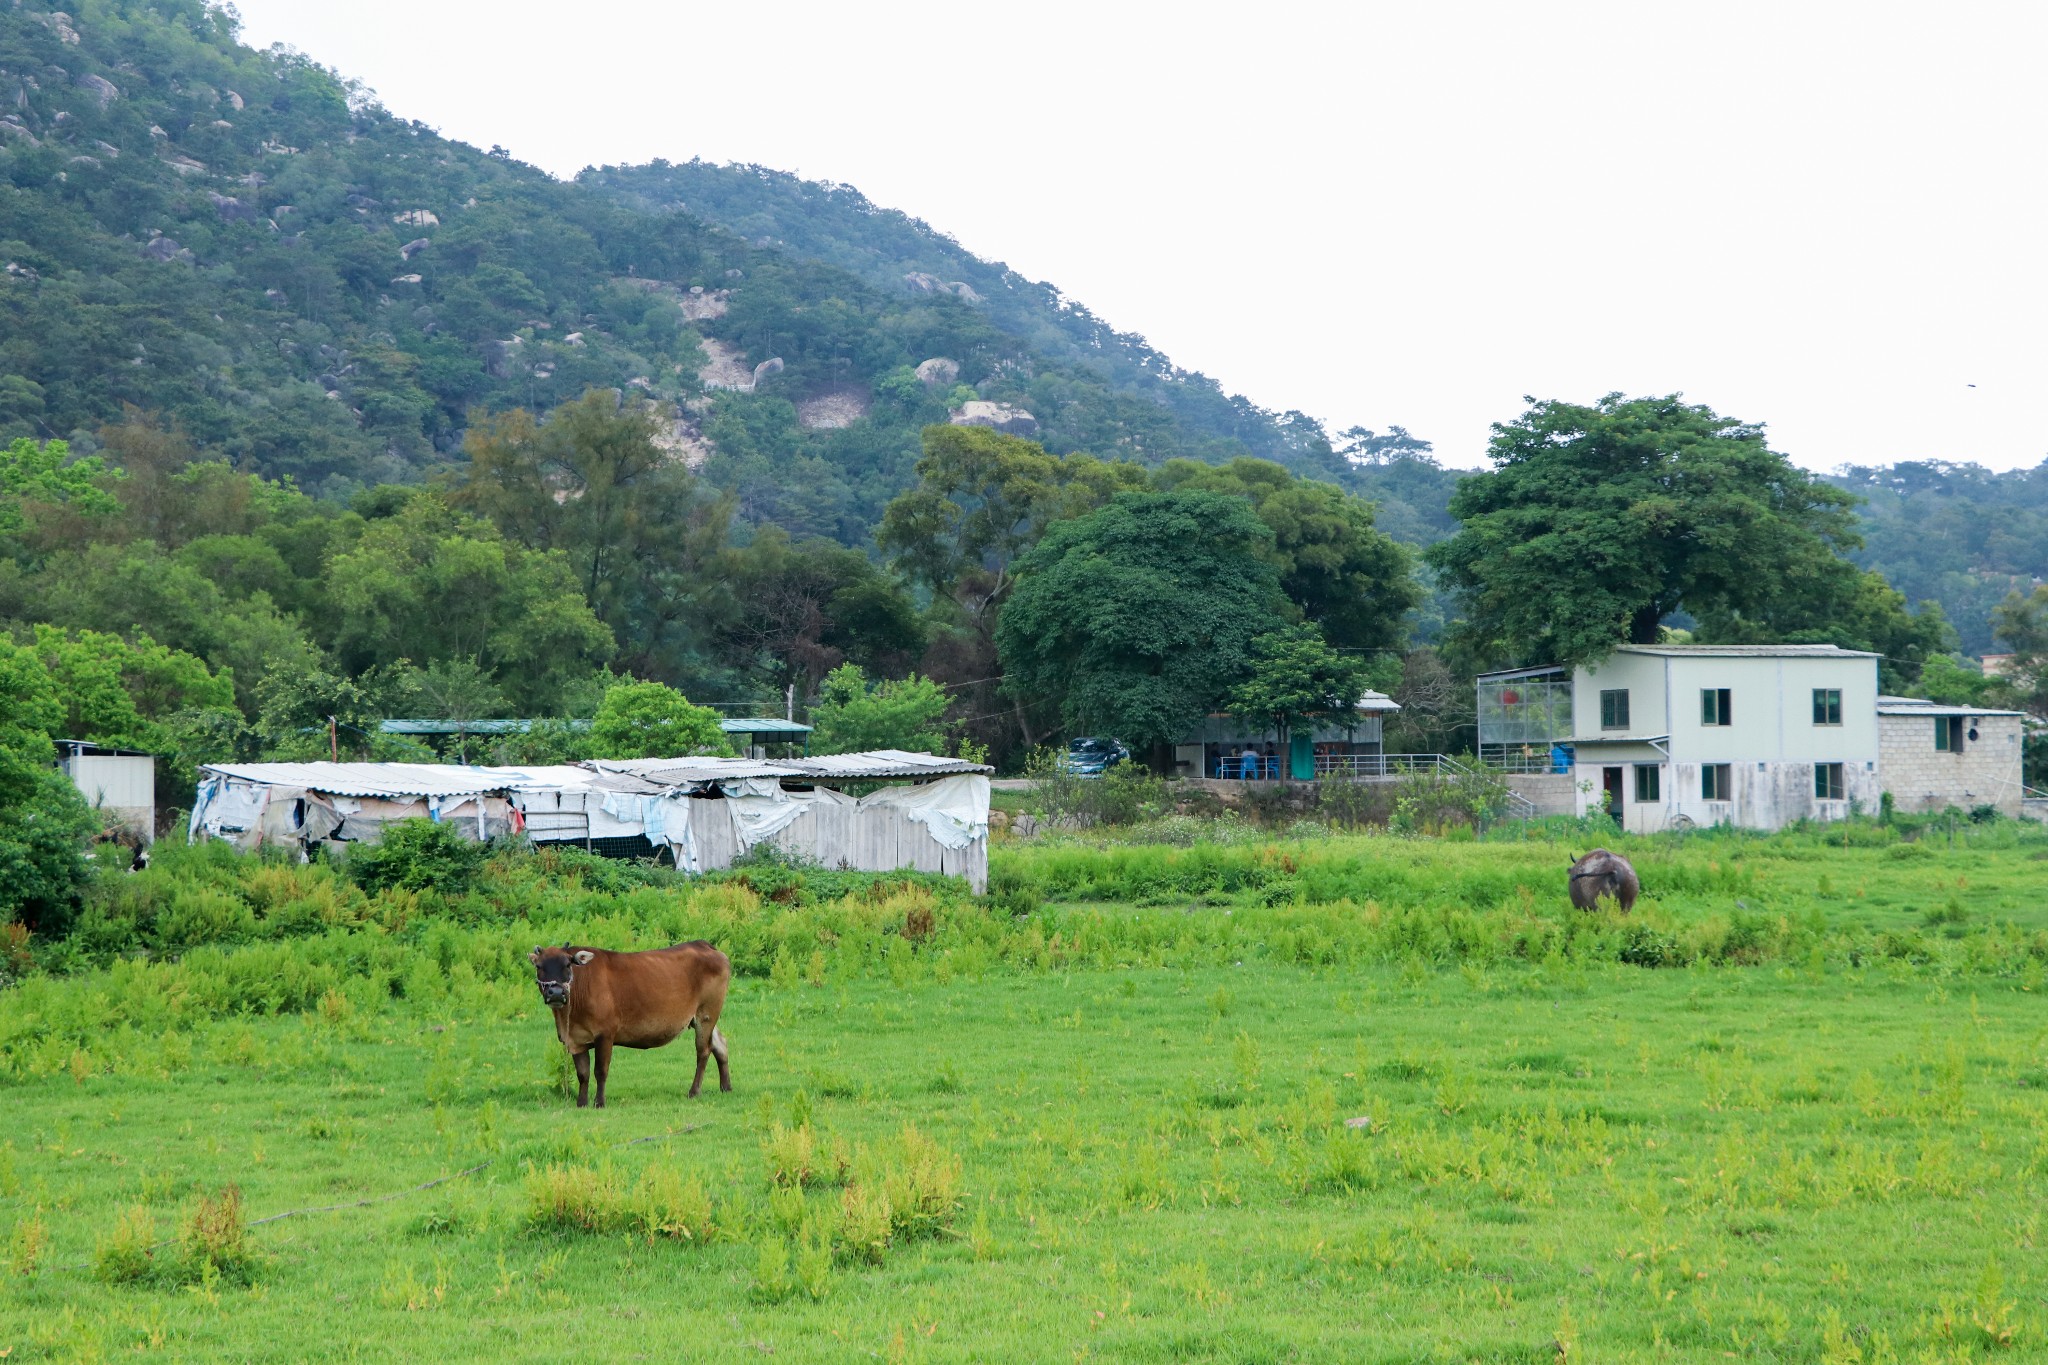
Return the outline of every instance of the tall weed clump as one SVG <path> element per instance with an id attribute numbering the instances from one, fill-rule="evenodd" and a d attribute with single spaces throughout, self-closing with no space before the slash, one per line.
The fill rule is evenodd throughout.
<path id="1" fill-rule="evenodd" d="M 1050 749 L 1039 749 L 1027 760 L 1026 776 L 1034 781 L 1028 800 L 1032 813 L 1052 826 L 1085 829 L 1101 826 L 1129 826 L 1164 814 L 1174 806 L 1168 782 L 1141 765 L 1127 761 L 1113 765 L 1097 776 L 1083 777 L 1070 770 L 1065 755 Z"/>
<path id="2" fill-rule="evenodd" d="M 490 846 L 466 837 L 449 823 L 411 818 L 386 827 L 380 844 L 351 847 L 344 865 L 350 877 L 369 892 L 385 890 L 436 891 L 449 896 L 464 895 L 473 888 L 491 852 Z"/>
<path id="3" fill-rule="evenodd" d="M 598 1164 L 550 1163 L 530 1168 L 523 1183 L 526 1198 L 525 1225 L 529 1232 L 560 1235 L 619 1235 L 704 1244 L 721 1234 L 716 1204 L 699 1174 L 684 1175 L 670 1164 L 648 1165 L 631 1184 L 609 1160 Z"/>

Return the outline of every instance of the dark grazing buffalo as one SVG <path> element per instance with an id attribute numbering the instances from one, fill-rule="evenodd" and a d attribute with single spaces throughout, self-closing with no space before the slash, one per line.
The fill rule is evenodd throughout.
<path id="1" fill-rule="evenodd" d="M 596 1053 L 597 1107 L 604 1107 L 612 1051 L 615 1046 L 643 1049 L 665 1046 L 687 1029 L 695 1029 L 696 1071 L 688 1096 L 698 1096 L 709 1057 L 716 1057 L 721 1091 L 731 1091 L 726 1041 L 716 1027 L 731 979 L 730 959 L 708 942 L 694 941 L 664 949 L 625 953 L 565 945 L 535 948 L 531 955 L 541 996 L 553 1012 L 558 1037 L 574 1061 L 578 1079 L 578 1108 L 588 1104 L 591 1052 Z"/>
<path id="2" fill-rule="evenodd" d="M 1572 905 L 1582 910 L 1592 910 L 1603 895 L 1612 897 L 1624 913 L 1631 910 L 1640 892 L 1640 884 L 1635 870 L 1625 857 L 1602 848 L 1597 848 L 1571 864 L 1569 874 L 1569 892 Z"/>

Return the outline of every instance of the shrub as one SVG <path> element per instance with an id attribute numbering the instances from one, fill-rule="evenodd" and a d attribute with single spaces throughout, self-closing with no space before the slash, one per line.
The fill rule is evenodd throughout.
<path id="1" fill-rule="evenodd" d="M 1049 822 L 1083 828 L 1101 825 L 1126 826 L 1161 815 L 1171 807 L 1167 782 L 1143 766 L 1127 761 L 1115 765 L 1096 777 L 1082 777 L 1069 770 L 1063 755 L 1045 748 L 1031 756 L 1025 774 L 1035 781 L 1030 800 L 1035 813 Z"/>
<path id="2" fill-rule="evenodd" d="M 887 1193 L 865 1183 L 855 1183 L 841 1192 L 839 1237 L 841 1248 L 848 1259 L 878 1265 L 885 1259 L 894 1225 L 894 1211 Z"/>
<path id="3" fill-rule="evenodd" d="M 351 878 L 368 891 L 400 889 L 412 891 L 435 890 L 447 895 L 462 895 L 472 889 L 490 853 L 489 847 L 466 838 L 449 823 L 417 819 L 397 822 L 386 829 L 381 844 L 356 847 L 349 852 L 346 868 Z"/>
<path id="4" fill-rule="evenodd" d="M 1677 938 L 1642 924 L 1633 924 L 1625 933 L 1616 957 L 1622 963 L 1649 968 L 1678 967 L 1687 965 L 1691 956 Z"/>
<path id="5" fill-rule="evenodd" d="M 778 1187 L 800 1189 L 815 1185 L 844 1183 L 852 1161 L 842 1141 L 834 1141 L 828 1148 L 808 1121 L 791 1126 L 775 1123 L 763 1145 L 771 1184 Z"/>
<path id="6" fill-rule="evenodd" d="M 125 1210 L 110 1233 L 97 1242 L 92 1260 L 92 1271 L 95 1278 L 110 1284 L 134 1283 L 151 1277 L 156 1269 L 154 1255 L 157 1244 L 153 1217 L 146 1205 L 136 1204 Z"/>
<path id="7" fill-rule="evenodd" d="M 35 1275 L 48 1245 L 48 1231 L 39 1206 L 17 1222 L 10 1236 L 8 1247 L 7 1272 L 15 1278 L 27 1278 Z"/>
<path id="8" fill-rule="evenodd" d="M 947 1152 L 912 1125 L 907 1125 L 892 1148 L 882 1154 L 881 1196 L 888 1204 L 891 1229 L 908 1240 L 934 1236 L 949 1226 L 962 1200 L 960 1188 L 961 1166 L 959 1158 Z"/>
<path id="9" fill-rule="evenodd" d="M 525 1183 L 528 1227 L 534 1230 L 599 1234 L 614 1232 L 629 1224 L 628 1202 L 616 1172 L 608 1165 L 593 1167 L 550 1164 L 528 1172 Z"/>
<path id="10" fill-rule="evenodd" d="M 1044 898 L 1043 888 L 1038 881 L 1026 868 L 1011 862 L 999 862 L 990 869 L 987 895 L 989 903 L 995 909 L 1013 917 L 1020 917 L 1038 909 Z"/>
<path id="11" fill-rule="evenodd" d="M 253 1262 L 239 1188 L 231 1183 L 213 1196 L 202 1195 L 184 1226 L 180 1240 L 183 1276 L 196 1281 L 218 1277 L 245 1284 L 252 1276 Z"/>
<path id="12" fill-rule="evenodd" d="M 635 1230 L 648 1237 L 704 1243 L 716 1234 L 713 1202 L 700 1177 L 693 1174 L 686 1183 L 674 1167 L 659 1165 L 644 1169 L 631 1198 L 631 1219 Z"/>
<path id="13" fill-rule="evenodd" d="M 791 1276 L 791 1256 L 787 1242 L 780 1236 L 770 1235 L 761 1243 L 755 1266 L 752 1293 L 757 1300 L 766 1303 L 778 1303 L 789 1298 L 797 1287 Z"/>

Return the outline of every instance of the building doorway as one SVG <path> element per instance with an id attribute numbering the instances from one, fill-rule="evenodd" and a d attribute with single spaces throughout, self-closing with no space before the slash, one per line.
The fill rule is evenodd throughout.
<path id="1" fill-rule="evenodd" d="M 1603 768 L 1603 785 L 1605 808 L 1609 816 L 1620 826 L 1623 822 L 1623 779 L 1624 769 L 1620 766 L 1608 766 Z"/>

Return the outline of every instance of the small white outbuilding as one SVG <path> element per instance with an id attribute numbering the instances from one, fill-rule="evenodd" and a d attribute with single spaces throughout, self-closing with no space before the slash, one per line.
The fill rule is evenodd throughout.
<path id="1" fill-rule="evenodd" d="M 109 747 L 78 740 L 58 740 L 60 766 L 90 806 L 103 813 L 116 828 L 144 845 L 154 842 L 155 829 L 155 758 L 147 752 Z"/>

